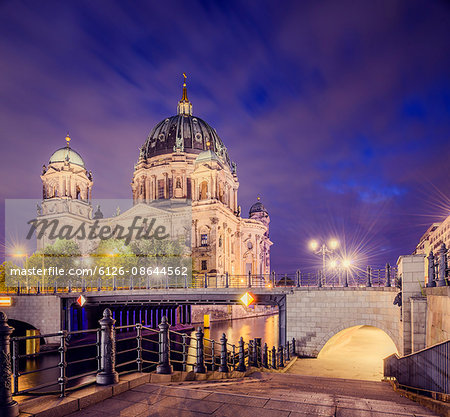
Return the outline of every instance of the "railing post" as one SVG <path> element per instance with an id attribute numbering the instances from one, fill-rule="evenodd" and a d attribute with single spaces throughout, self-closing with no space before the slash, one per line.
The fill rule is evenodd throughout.
<path id="1" fill-rule="evenodd" d="M 227 271 L 225 274 L 225 288 L 229 288 L 229 276 Z"/>
<path id="2" fill-rule="evenodd" d="M 227 362 L 227 339 L 225 334 L 224 332 L 220 340 L 221 346 L 221 352 L 220 361 L 219 372 L 228 372 L 229 370 Z"/>
<path id="3" fill-rule="evenodd" d="M 262 365 L 264 368 L 268 368 L 268 348 L 267 343 L 265 343 L 263 348 L 262 357 Z"/>
<path id="4" fill-rule="evenodd" d="M 113 291 L 116 291 L 117 289 L 116 277 L 114 274 L 113 279 Z"/>
<path id="5" fill-rule="evenodd" d="M 322 287 L 322 272 L 320 271 L 318 271 L 317 280 L 317 286 L 318 288 Z"/>
<path id="6" fill-rule="evenodd" d="M 369 266 L 367 266 L 367 278 L 366 287 L 372 287 L 371 272 L 371 267 Z"/>
<path id="7" fill-rule="evenodd" d="M 281 368 L 285 367 L 284 366 L 283 347 L 284 346 L 280 346 L 278 347 L 279 361 L 278 366 Z"/>
<path id="8" fill-rule="evenodd" d="M 20 295 L 21 288 L 20 285 L 20 280 L 18 280 L 17 283 L 17 295 Z"/>
<path id="9" fill-rule="evenodd" d="M 272 367 L 273 369 L 277 369 L 277 354 L 275 346 L 273 346 L 272 351 Z"/>
<path id="10" fill-rule="evenodd" d="M 296 286 L 297 288 L 300 287 L 300 270 L 297 270 L 296 273 Z"/>
<path id="11" fill-rule="evenodd" d="M 288 286 L 287 285 L 287 274 L 285 274 L 284 277 L 284 287 Z"/>
<path id="12" fill-rule="evenodd" d="M 428 258 L 428 281 L 426 286 L 429 287 L 434 287 L 436 286 L 435 267 L 435 258 L 433 252 L 434 251 L 430 251 Z"/>
<path id="13" fill-rule="evenodd" d="M 137 361 L 136 359 L 137 364 L 137 368 L 138 372 L 142 372 L 143 363 L 143 359 L 142 353 L 143 355 L 142 344 L 142 324 L 138 323 L 136 325 L 136 331 L 137 351 Z"/>
<path id="14" fill-rule="evenodd" d="M 276 275 L 275 271 L 272 271 L 272 288 L 275 288 Z"/>
<path id="15" fill-rule="evenodd" d="M 253 340 L 249 340 L 248 345 L 248 366 L 254 366 L 254 355 Z"/>
<path id="16" fill-rule="evenodd" d="M 160 324 L 158 325 L 159 329 L 159 362 L 156 369 L 156 373 L 161 374 L 172 374 L 172 367 L 170 363 L 170 352 L 169 329 L 169 325 L 167 321 L 167 317 L 163 316 Z"/>
<path id="17" fill-rule="evenodd" d="M 204 335 L 201 327 L 198 327 L 197 332 L 195 333 L 197 345 L 196 350 L 196 363 L 194 367 L 194 372 L 197 373 L 204 373 L 206 372 L 206 368 L 204 362 Z"/>
<path id="18" fill-rule="evenodd" d="M 214 371 L 215 369 L 215 340 L 211 340 L 211 370 Z"/>
<path id="19" fill-rule="evenodd" d="M 130 290 L 133 290 L 134 288 L 133 277 L 131 274 L 130 279 Z"/>
<path id="20" fill-rule="evenodd" d="M 390 274 L 390 267 L 389 263 L 387 263 L 385 269 L 385 287 L 391 287 Z"/>
<path id="21" fill-rule="evenodd" d="M 242 336 L 239 341 L 239 360 L 238 364 L 237 371 L 241 372 L 245 372 L 246 370 L 245 360 L 244 343 Z"/>
<path id="22" fill-rule="evenodd" d="M 439 250 L 439 260 L 438 279 L 437 286 L 439 287 L 446 286 L 446 281 L 447 257 L 447 251 L 446 246 L 443 242 Z"/>
<path id="23" fill-rule="evenodd" d="M 86 282 L 85 278 L 82 278 L 82 292 L 86 292 Z"/>
<path id="24" fill-rule="evenodd" d="M 65 397 L 65 393 L 67 381 L 66 372 L 67 364 L 66 359 L 67 345 L 66 347 L 67 337 L 67 331 L 64 330 L 60 332 L 60 345 L 58 349 L 60 356 L 60 360 L 58 366 L 60 369 L 60 376 L 58 379 L 58 383 L 60 386 L 60 396 L 61 398 Z"/>
<path id="25" fill-rule="evenodd" d="M 208 276 L 206 272 L 204 275 L 204 288 L 208 288 Z"/>
<path id="26" fill-rule="evenodd" d="M 261 359 L 262 353 L 262 342 L 261 338 L 255 338 L 255 362 L 257 367 L 260 367 L 262 362 L 262 357 Z"/>
<path id="27" fill-rule="evenodd" d="M 292 355 L 296 355 L 296 341 L 294 337 L 292 340 Z"/>
<path id="28" fill-rule="evenodd" d="M 188 288 L 187 281 L 187 275 L 188 274 L 184 275 L 184 287 L 185 289 Z"/>
<path id="29" fill-rule="evenodd" d="M 68 288 L 68 293 L 71 293 L 72 291 L 72 283 L 73 282 L 69 281 Z"/>
<path id="30" fill-rule="evenodd" d="M 14 417 L 19 416 L 19 407 L 17 402 L 13 400 L 11 390 L 11 366 L 10 343 L 10 336 L 14 329 L 9 326 L 7 322 L 7 317 L 5 313 L 0 311 L 0 353 L 1 357 L 0 364 L 0 415 L 3 417 Z"/>
<path id="31" fill-rule="evenodd" d="M 103 313 L 103 318 L 99 322 L 101 329 L 101 344 L 100 348 L 101 356 L 101 369 L 96 376 L 96 382 L 100 385 L 106 385 L 118 383 L 119 377 L 115 369 L 116 355 L 116 346 L 114 325 L 115 321 L 112 317 L 112 313 L 110 309 L 106 308 Z"/>
<path id="32" fill-rule="evenodd" d="M 57 281 L 55 281 L 54 284 L 54 289 L 53 293 L 56 294 L 57 292 Z"/>
<path id="33" fill-rule="evenodd" d="M 101 278 L 98 278 L 97 281 L 97 290 L 98 292 L 101 291 Z"/>
<path id="34" fill-rule="evenodd" d="M 251 271 L 249 271 L 248 274 L 248 288 L 251 288 L 252 286 L 252 282 Z"/>
<path id="35" fill-rule="evenodd" d="M 182 341 L 183 351 L 182 353 L 183 357 L 182 370 L 185 371 L 186 371 L 187 367 L 187 346 L 186 342 L 187 336 L 184 332 L 182 335 Z"/>
<path id="36" fill-rule="evenodd" d="M 288 340 L 286 343 L 286 362 L 289 362 L 290 360 L 290 344 Z"/>
<path id="37" fill-rule="evenodd" d="M 232 362 L 233 370 L 236 370 L 236 347 L 234 343 L 232 346 L 232 356 L 233 354 Z"/>

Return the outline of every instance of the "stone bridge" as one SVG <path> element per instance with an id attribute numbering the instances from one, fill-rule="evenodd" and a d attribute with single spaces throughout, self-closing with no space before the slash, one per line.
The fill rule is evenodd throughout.
<path id="1" fill-rule="evenodd" d="M 279 313 L 279 328 L 280 344 L 284 344 L 287 339 L 297 339 L 297 349 L 300 354 L 307 356 L 316 356 L 327 340 L 339 331 L 355 325 L 369 325 L 378 327 L 383 330 L 391 337 L 395 344 L 399 347 L 399 308 L 393 305 L 393 301 L 399 289 L 381 287 L 363 288 L 325 288 L 309 287 L 297 288 L 253 288 L 249 289 L 257 304 L 277 306 Z M 160 306 L 194 304 L 212 305 L 223 304 L 240 304 L 239 299 L 246 290 L 233 288 L 221 289 L 209 289 L 138 290 L 84 292 L 83 295 L 87 300 L 85 308 L 93 308 L 100 317 L 99 312 L 105 307 L 123 306 L 131 308 L 142 306 L 156 305 Z M 69 309 L 74 304 L 81 293 L 61 293 L 53 295 L 12 295 L 12 306 L 3 308 L 9 319 L 23 322 L 34 328 L 39 329 L 42 334 L 54 333 L 62 329 L 71 330 Z"/>
<path id="2" fill-rule="evenodd" d="M 131 308 L 135 311 L 150 306 L 178 306 L 199 304 L 212 305 L 240 304 L 240 297 L 247 291 L 251 292 L 257 304 L 277 306 L 279 314 L 279 342 L 284 345 L 286 340 L 296 339 L 297 353 L 315 358 L 329 339 L 341 330 L 358 325 L 367 325 L 376 327 L 388 334 L 402 355 L 425 348 L 432 342 L 436 343 L 448 336 L 449 329 L 444 324 L 450 321 L 448 287 L 443 289 L 431 288 L 422 289 L 425 273 L 424 255 L 412 255 L 399 258 L 398 271 L 402 283 L 403 307 L 392 304 L 400 289 L 393 287 L 309 287 L 211 288 L 142 289 L 107 291 L 88 291 L 82 293 L 87 301 L 84 308 L 91 311 L 91 325 L 95 327 L 103 309 L 107 307 Z M 42 334 L 53 333 L 62 329 L 71 330 L 71 308 L 81 293 L 76 292 L 46 295 L 12 295 L 12 306 L 2 308 L 10 319 L 22 322 L 29 326 L 40 330 Z"/>

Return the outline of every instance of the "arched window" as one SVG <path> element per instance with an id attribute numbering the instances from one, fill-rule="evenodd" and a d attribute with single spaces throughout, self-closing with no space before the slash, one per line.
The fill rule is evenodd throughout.
<path id="1" fill-rule="evenodd" d="M 204 200 L 207 199 L 208 185 L 206 181 L 203 181 L 200 186 L 200 200 Z"/>

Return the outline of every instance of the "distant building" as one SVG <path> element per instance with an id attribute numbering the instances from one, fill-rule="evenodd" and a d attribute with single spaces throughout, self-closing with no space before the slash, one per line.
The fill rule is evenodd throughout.
<path id="1" fill-rule="evenodd" d="M 450 214 L 444 221 L 440 222 L 436 222 L 430 225 L 426 232 L 422 235 L 416 248 L 413 254 L 422 254 L 426 256 L 425 261 L 425 282 L 428 283 L 428 259 L 427 257 L 432 251 L 435 256 L 438 254 L 439 249 L 443 243 L 444 243 L 448 249 L 450 246 Z"/>
<path id="2" fill-rule="evenodd" d="M 192 105 L 187 96 L 187 88 L 184 82 L 181 99 L 178 103 L 176 115 L 164 119 L 153 128 L 140 150 L 138 160 L 135 166 L 131 184 L 134 207 L 111 218 L 104 218 L 99 208 L 94 212 L 91 202 L 93 181 L 91 172 L 87 170 L 81 156 L 69 146 L 70 137 L 66 138 L 67 144 L 53 153 L 47 166 L 43 167 L 41 178 L 43 185 L 43 202 L 38 214 L 41 218 L 52 219 L 63 215 L 73 223 L 88 221 L 112 226 L 126 221 L 133 215 L 145 215 L 145 205 L 156 200 L 167 200 L 192 203 L 192 243 L 193 271 L 204 273 L 233 274 L 270 274 L 270 248 L 269 229 L 270 217 L 260 198 L 250 209 L 248 218 L 242 218 L 237 196 L 239 184 L 236 164 L 231 161 L 226 148 L 215 129 L 192 113 Z M 84 253 L 96 249 L 92 247 L 81 247 Z M 40 244 L 45 245 L 52 243 L 44 238 Z"/>

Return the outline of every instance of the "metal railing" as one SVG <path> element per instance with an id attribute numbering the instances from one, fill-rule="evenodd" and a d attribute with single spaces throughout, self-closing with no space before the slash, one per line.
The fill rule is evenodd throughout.
<path id="1" fill-rule="evenodd" d="M 153 329 L 139 323 L 125 326 L 114 326 L 115 322 L 110 309 L 105 309 L 102 320 L 98 320 L 101 328 L 75 331 L 61 331 L 56 333 L 30 336 L 10 337 L 13 330 L 8 324 L 6 315 L 0 311 L 0 358 L 0 380 L 7 381 L 12 380 L 12 384 L 0 384 L 0 416 L 3 408 L 11 406 L 13 396 L 54 394 L 59 393 L 60 397 L 64 397 L 68 391 L 90 384 L 108 385 L 119 381 L 119 375 L 131 372 L 148 372 L 155 371 L 160 374 L 171 374 L 174 367 L 181 371 L 193 371 L 200 374 L 209 371 L 227 372 L 234 371 L 246 371 L 249 366 L 282 369 L 295 353 L 295 339 L 283 346 L 268 348 L 267 344 L 261 345 L 261 339 L 257 338 L 246 343 L 241 336 L 237 345 L 228 343 L 225 333 L 219 340 L 205 338 L 200 326 L 193 336 L 184 333 L 171 330 L 167 318 L 163 317 L 158 329 Z M 24 354 L 20 352 L 23 343 L 38 338 L 51 338 L 58 341 L 53 348 L 32 354 Z M 49 363 L 44 365 L 40 363 L 32 369 L 23 366 L 25 361 L 32 359 L 38 360 L 47 355 L 53 358 Z M 46 374 L 44 383 L 21 383 L 23 377 L 37 374 Z M 117 337 L 115 331 L 122 331 Z"/>
<path id="2" fill-rule="evenodd" d="M 384 359 L 384 376 L 396 379 L 400 385 L 406 388 L 411 388 L 422 391 L 450 394 L 450 340 L 446 341 L 402 357 L 394 354 Z"/>
<path id="3" fill-rule="evenodd" d="M 108 280 L 96 279 L 82 279 L 70 281 L 66 284 L 61 284 L 56 281 L 50 286 L 42 287 L 39 281 L 35 286 L 27 286 L 19 281 L 15 287 L 6 287 L 6 293 L 20 294 L 49 294 L 110 291 L 168 289 L 198 289 L 209 288 L 213 289 L 236 288 L 269 288 L 296 287 L 388 287 L 397 286 L 397 269 L 388 264 L 383 268 L 373 268 L 369 266 L 365 269 L 335 269 L 327 272 L 325 276 L 321 271 L 315 272 L 302 272 L 298 270 L 292 273 L 285 273 L 255 274 L 237 275 L 210 273 L 195 274 L 176 277 L 166 275 L 157 277 L 112 277 Z"/>

